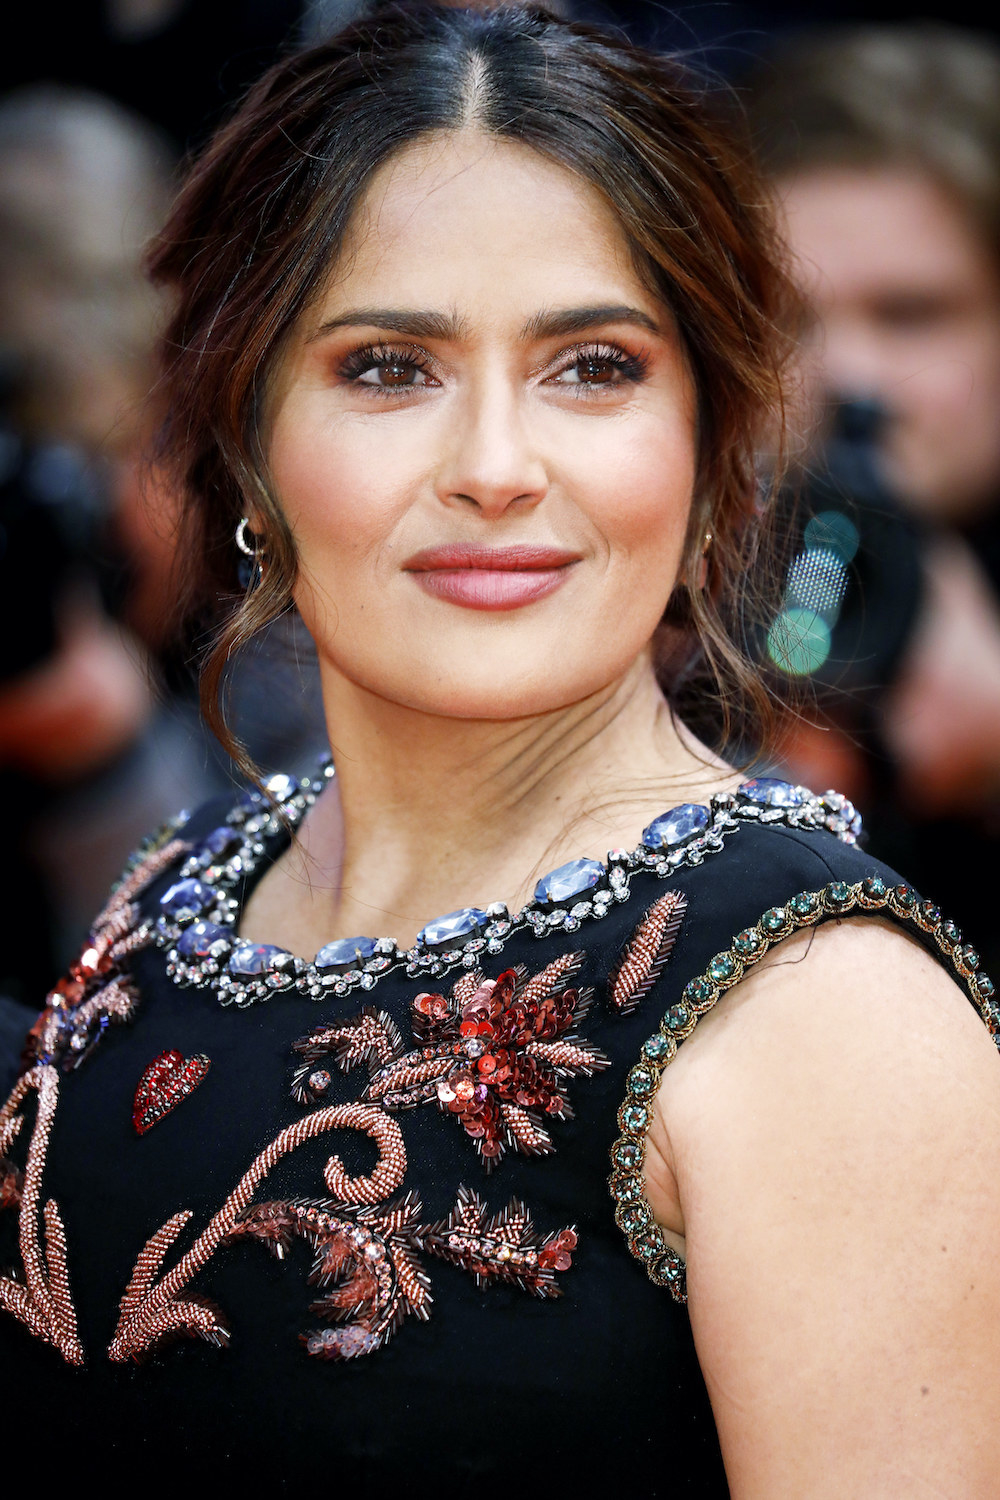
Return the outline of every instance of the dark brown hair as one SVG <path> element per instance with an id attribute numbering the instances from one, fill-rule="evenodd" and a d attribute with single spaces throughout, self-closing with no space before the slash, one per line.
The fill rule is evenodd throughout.
<path id="1" fill-rule="evenodd" d="M 746 152 L 716 120 L 708 98 L 677 62 L 636 49 L 620 38 L 531 9 L 468 10 L 391 7 L 276 65 L 255 87 L 197 162 L 151 255 L 152 275 L 176 293 L 176 309 L 164 339 L 167 416 L 163 451 L 188 504 L 186 615 L 213 627 L 202 675 L 202 703 L 208 722 L 244 769 L 247 764 L 228 730 L 221 701 L 227 662 L 239 647 L 289 604 L 296 565 L 293 541 L 268 481 L 262 430 L 268 389 L 296 320 L 320 292 L 371 175 L 395 153 L 427 133 L 469 127 L 524 144 L 574 172 L 602 194 L 620 221 L 642 275 L 677 318 L 699 392 L 699 471 L 683 569 L 663 626 L 662 680 L 678 712 L 704 730 L 706 702 L 712 700 L 717 743 L 772 715 L 768 690 L 734 638 L 733 622 L 747 617 L 742 595 L 761 530 L 756 455 L 780 430 L 788 284 L 776 262 L 768 213 Z M 267 564 L 261 583 L 249 592 L 239 589 L 234 530 L 250 509 L 265 529 Z M 712 532 L 707 588 L 696 587 L 705 532 Z"/>

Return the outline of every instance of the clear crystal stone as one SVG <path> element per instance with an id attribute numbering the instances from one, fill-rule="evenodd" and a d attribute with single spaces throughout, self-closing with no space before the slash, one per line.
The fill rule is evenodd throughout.
<path id="1" fill-rule="evenodd" d="M 376 951 L 375 940 L 363 936 L 336 940 L 324 945 L 316 955 L 314 962 L 317 972 L 343 971 L 373 956 Z"/>

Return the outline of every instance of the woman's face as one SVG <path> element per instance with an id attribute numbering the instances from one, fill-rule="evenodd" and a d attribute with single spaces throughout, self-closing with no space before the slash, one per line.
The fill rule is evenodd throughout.
<path id="1" fill-rule="evenodd" d="M 393 158 L 372 179 L 326 291 L 298 331 L 275 392 L 269 456 L 272 480 L 299 550 L 296 603 L 317 644 L 326 686 L 347 682 L 395 703 L 445 716 L 494 719 L 522 717 L 576 703 L 623 678 L 650 640 L 677 577 L 695 475 L 695 393 L 672 317 L 640 281 L 615 217 L 589 185 L 526 148 L 467 132 L 427 138 Z"/>
<path id="2" fill-rule="evenodd" d="M 995 504 L 1000 487 L 1000 276 L 995 247 L 988 247 L 955 201 L 919 170 L 831 168 L 803 172 L 780 183 L 789 241 L 817 315 L 813 368 L 821 387 L 838 395 L 876 397 L 887 411 L 884 445 L 890 477 L 901 494 L 922 509 L 946 519 L 961 520 Z"/>

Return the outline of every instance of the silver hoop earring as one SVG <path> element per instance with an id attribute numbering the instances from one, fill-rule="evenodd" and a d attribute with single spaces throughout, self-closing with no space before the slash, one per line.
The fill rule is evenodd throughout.
<path id="1" fill-rule="evenodd" d="M 259 545 L 254 546 L 250 545 L 247 538 L 248 534 L 249 518 L 243 517 L 239 521 L 235 534 L 235 542 L 237 547 L 245 556 L 254 560 L 259 564 L 266 549 L 262 539 L 258 537 L 253 533 L 249 533 Z"/>
<path id="2" fill-rule="evenodd" d="M 248 592 L 252 592 L 261 584 L 266 566 L 266 544 L 265 539 L 248 530 L 249 518 L 243 516 L 238 523 L 235 534 L 235 544 L 242 555 L 237 572 L 240 584 Z"/>

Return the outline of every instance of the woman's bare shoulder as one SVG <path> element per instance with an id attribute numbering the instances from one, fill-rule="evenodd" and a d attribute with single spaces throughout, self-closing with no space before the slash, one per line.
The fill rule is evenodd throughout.
<path id="1" fill-rule="evenodd" d="M 976 1057 L 988 1076 L 1000 1083 L 1000 1057 L 979 1014 L 956 979 L 916 939 L 888 917 L 870 916 L 830 922 L 801 932 L 779 944 L 702 1021 L 676 1061 L 675 1079 L 706 1066 L 723 1067 L 731 1056 L 732 1038 L 739 1036 L 738 1057 L 747 1057 L 747 1050 L 776 1068 L 805 1060 L 799 1054 L 817 1048 L 825 1065 L 870 1050 L 877 1063 L 882 1043 L 890 1046 L 898 1062 L 910 1050 L 931 1069 L 940 1067 L 954 1049 L 956 1063 L 961 1056 Z"/>
<path id="2" fill-rule="evenodd" d="M 823 926 L 784 942 L 704 1019 L 664 1076 L 656 1128 L 675 1179 L 683 1216 L 692 1320 L 737 1494 L 987 1495 L 1000 1467 L 1000 1441 L 984 1433 L 973 1413 L 983 1399 L 1000 1401 L 1000 1261 L 1000 1057 L 982 1021 L 956 982 L 916 941 L 879 918 Z M 947 1470 L 951 1485 L 928 1490 Z"/>

